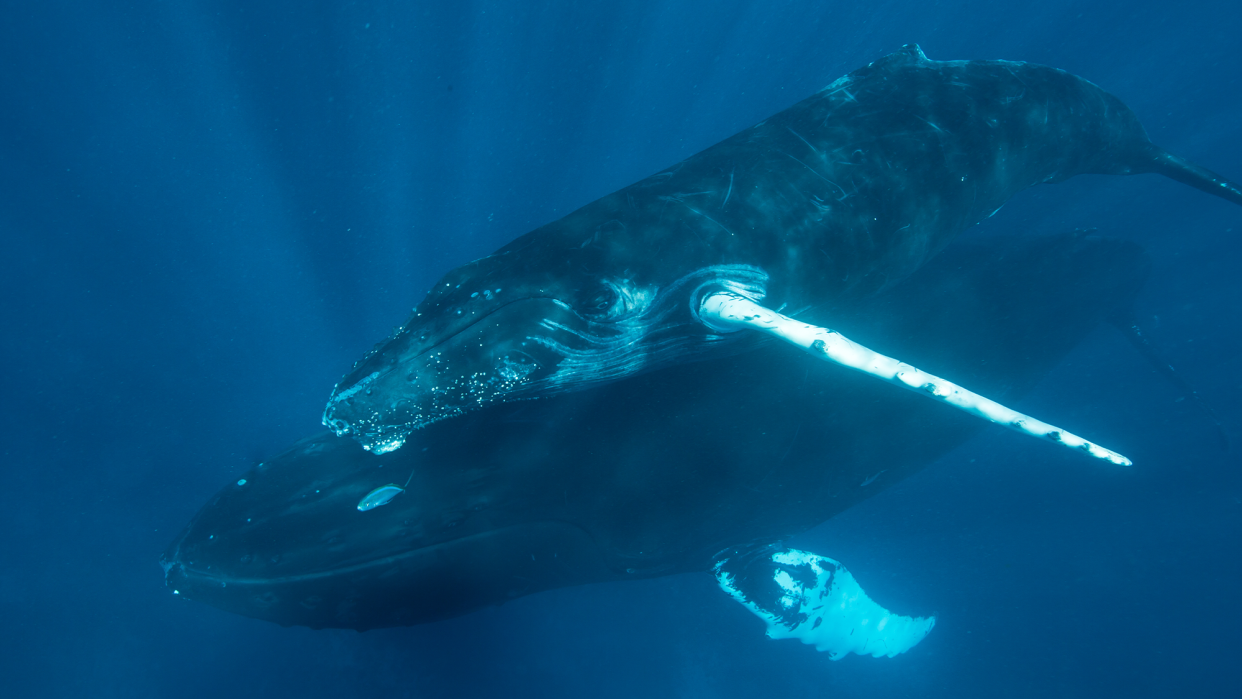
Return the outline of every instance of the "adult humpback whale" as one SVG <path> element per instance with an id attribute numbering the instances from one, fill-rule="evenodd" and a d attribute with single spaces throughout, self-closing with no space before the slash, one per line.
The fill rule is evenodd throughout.
<path id="1" fill-rule="evenodd" d="M 1066 444 L 1121 464 L 1125 458 L 819 328 L 839 325 L 863 300 L 916 270 L 962 231 L 992 214 L 1021 189 L 1086 173 L 1116 174 L 1159 173 L 1242 205 L 1238 187 L 1151 144 L 1133 113 L 1116 98 L 1083 79 L 1049 67 L 1004 61 L 932 61 L 910 46 L 837 80 L 822 91 L 769 119 L 658 173 L 519 238 L 499 251 L 448 273 L 428 294 L 402 329 L 359 361 L 335 388 L 324 411 L 324 424 L 379 454 L 399 448 L 414 430 L 489 404 L 588 388 L 651 370 L 752 349 L 757 328 L 820 356 L 887 379 L 1004 425 Z"/>
<path id="2" fill-rule="evenodd" d="M 178 595 L 281 624 L 362 629 L 427 622 L 556 587 L 714 569 L 726 590 L 768 621 L 772 637 L 797 637 L 839 657 L 847 652 L 892 656 L 923 638 L 932 621 L 893 615 L 868 600 L 850 574 L 828 559 L 772 545 L 817 524 L 906 477 L 976 433 L 984 423 L 848 372 L 809 371 L 801 362 L 781 361 L 784 346 L 766 346 L 752 352 L 693 363 L 539 401 L 494 404 L 417 431 L 402 450 L 377 456 L 330 432 L 310 438 L 250 471 L 215 495 L 170 547 L 163 560 L 169 587 Z M 850 333 L 884 342 L 919 360 L 952 367 L 999 398 L 1015 399 L 1027 391 L 1102 319 L 1127 308 L 1146 275 L 1147 259 L 1135 244 L 1081 234 L 1019 240 L 993 239 L 955 246 L 893 289 L 861 302 L 844 326 Z M 840 613 L 825 616 L 820 595 L 841 600 Z M 386 487 L 405 491 L 372 508 L 375 493 Z"/>

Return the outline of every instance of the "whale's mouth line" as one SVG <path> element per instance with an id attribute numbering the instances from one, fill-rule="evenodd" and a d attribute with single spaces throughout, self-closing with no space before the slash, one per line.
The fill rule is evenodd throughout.
<path id="1" fill-rule="evenodd" d="M 212 584 L 260 587 L 329 579 L 336 576 L 355 573 L 378 567 L 384 567 L 423 555 L 433 554 L 437 551 L 474 540 L 480 540 L 500 534 L 506 531 L 547 524 L 552 524 L 571 527 L 580 531 L 589 538 L 593 538 L 589 532 L 576 523 L 557 519 L 545 519 L 509 525 L 447 540 L 405 551 L 401 553 L 321 571 L 278 577 L 236 577 L 213 574 L 180 562 L 176 558 L 166 563 L 167 570 L 177 566 L 188 579 Z"/>

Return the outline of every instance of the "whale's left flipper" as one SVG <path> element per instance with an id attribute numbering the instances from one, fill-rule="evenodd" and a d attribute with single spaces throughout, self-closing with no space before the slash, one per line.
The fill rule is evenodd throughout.
<path id="1" fill-rule="evenodd" d="M 719 560 L 713 569 L 721 588 L 768 624 L 767 636 L 774 639 L 796 638 L 837 660 L 852 652 L 861 655 L 894 657 L 917 645 L 934 627 L 935 617 L 917 618 L 893 614 L 870 599 L 849 572 L 837 561 L 808 552 L 776 546 Z"/>
<path id="2" fill-rule="evenodd" d="M 1122 455 L 1054 426 L 1018 412 L 955 384 L 853 342 L 836 331 L 797 321 L 729 291 L 719 291 L 705 295 L 699 305 L 698 313 L 700 321 L 717 332 L 730 332 L 742 330 L 758 330 L 799 347 L 823 360 L 851 368 L 910 390 L 938 399 L 963 411 L 1028 435 L 1040 437 L 1117 465 L 1130 466 L 1132 462 Z"/>

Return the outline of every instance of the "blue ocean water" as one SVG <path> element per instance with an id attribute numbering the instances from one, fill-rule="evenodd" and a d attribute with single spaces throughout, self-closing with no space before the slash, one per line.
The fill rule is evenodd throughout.
<path id="1" fill-rule="evenodd" d="M 805 645 L 763 638 L 762 624 L 721 593 L 707 574 L 555 590 L 446 622 L 363 633 L 279 627 L 175 599 L 164 587 L 157 557 L 208 497 L 243 470 L 316 430 L 330 389 L 352 362 L 399 323 L 441 273 L 681 159 L 804 98 L 841 75 L 914 41 L 933 59 L 1006 58 L 1063 67 L 1117 95 L 1137 113 L 1155 142 L 1217 172 L 1242 178 L 1242 63 L 1236 54 L 1242 7 L 1226 2 L 661 2 L 47 2 L 7 8 L 0 30 L 0 332 L 4 482 L 0 492 L 0 689 L 6 697 L 388 696 L 693 697 L 1233 696 L 1239 685 L 1242 560 L 1242 399 L 1242 210 L 1160 177 L 1084 177 L 1024 192 L 970 235 L 1055 233 L 1085 227 L 1142 243 L 1155 263 L 1136 310 L 1151 336 L 1220 415 L 1235 450 L 1222 453 L 1210 425 L 1110 328 L 1101 327 L 1020 406 L 1123 450 L 1137 465 L 1121 472 L 991 429 L 911 478 L 793 542 L 843 561 L 874 598 L 897 612 L 938 615 L 936 630 L 912 652 L 894 659 L 850 657 L 835 663 Z"/>

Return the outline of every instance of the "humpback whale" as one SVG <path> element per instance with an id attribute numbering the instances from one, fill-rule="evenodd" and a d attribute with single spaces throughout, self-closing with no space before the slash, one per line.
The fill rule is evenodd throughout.
<path id="1" fill-rule="evenodd" d="M 934 618 L 894 615 L 870 599 L 842 563 L 780 543 L 893 484 L 970 438 L 989 421 L 1119 464 L 1130 463 L 1122 455 L 998 403 L 1018 399 L 1100 320 L 1122 318 L 1146 272 L 1146 258 L 1134 244 L 1080 235 L 946 245 L 1025 188 L 1086 173 L 1164 175 L 1242 205 L 1238 185 L 1154 146 L 1125 104 L 1082 78 L 1045 66 L 1001 61 L 932 61 L 910 45 L 840 79 L 787 110 L 640 182 L 597 200 L 440 279 L 403 327 L 361 359 L 334 389 L 322 415 L 329 432 L 308 438 L 223 489 L 194 518 L 161 559 L 173 593 L 278 624 L 365 629 L 444 619 L 523 595 L 570 585 L 710 570 L 723 590 L 765 621 L 772 638 L 796 638 L 838 658 L 850 653 L 891 656 L 909 650 L 931 630 Z M 847 335 L 919 364 L 955 372 L 969 389 L 847 339 Z M 845 373 L 812 365 L 811 357 L 858 370 Z"/>
<path id="2" fill-rule="evenodd" d="M 914 645 L 931 629 L 932 619 L 893 615 L 865 596 L 857 580 L 836 561 L 779 544 L 910 475 L 980 431 L 985 423 L 851 372 L 818 371 L 783 357 L 787 348 L 771 343 L 748 352 L 714 357 L 534 401 L 495 402 L 414 432 L 403 448 L 379 456 L 330 431 L 304 440 L 222 489 L 194 518 L 163 556 L 167 584 L 178 596 L 285 625 L 363 629 L 434 621 L 557 587 L 711 570 L 727 593 L 765 620 L 772 638 L 795 637 L 837 657 L 850 653 L 892 656 Z M 1148 259 L 1136 244 L 1084 234 L 1011 239 L 999 236 L 956 245 L 889 290 L 860 301 L 841 326 L 853 335 L 889 345 L 919 361 L 951 367 L 999 399 L 1017 400 L 1101 321 L 1126 311 L 1146 276 Z M 400 494 L 374 507 L 376 492 L 400 487 Z"/>
<path id="3" fill-rule="evenodd" d="M 1161 174 L 1241 205 L 1242 192 L 1236 184 L 1152 145 L 1136 117 L 1119 99 L 1085 80 L 1055 68 L 1009 61 L 932 61 L 913 45 L 840 78 L 809 98 L 655 175 L 600 199 L 444 276 L 392 337 L 376 346 L 336 385 L 324 410 L 323 423 L 338 435 L 349 435 L 375 454 L 398 450 L 415 430 L 494 404 L 578 391 L 691 362 L 756 351 L 764 337 L 776 337 L 818 357 L 867 373 L 988 420 L 1120 464 L 1130 463 L 1124 456 L 851 341 L 835 330 L 866 300 L 920 268 L 961 232 L 995 213 L 1014 194 L 1033 185 L 1061 181 L 1078 174 Z"/>

